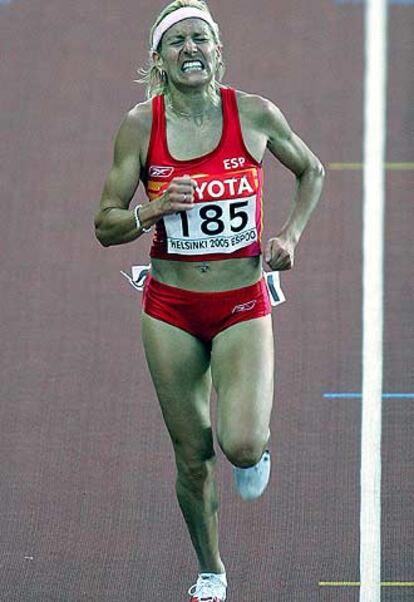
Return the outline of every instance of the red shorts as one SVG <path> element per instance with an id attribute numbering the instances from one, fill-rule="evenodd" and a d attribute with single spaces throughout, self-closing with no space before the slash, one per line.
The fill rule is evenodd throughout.
<path id="1" fill-rule="evenodd" d="M 268 289 L 264 277 L 253 285 L 228 291 L 212 292 L 203 292 L 180 289 L 157 281 L 148 274 L 144 286 L 143 309 L 146 314 L 175 326 L 207 342 L 211 341 L 217 334 L 236 323 L 264 316 L 271 312 L 271 306 Z"/>

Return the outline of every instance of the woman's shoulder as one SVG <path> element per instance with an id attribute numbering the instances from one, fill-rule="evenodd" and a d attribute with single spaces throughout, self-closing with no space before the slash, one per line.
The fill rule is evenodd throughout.
<path id="1" fill-rule="evenodd" d="M 275 103 L 263 96 L 235 89 L 239 112 L 243 118 L 259 126 L 264 124 L 269 118 L 273 114 L 279 110 Z"/>
<path id="2" fill-rule="evenodd" d="M 258 94 L 253 93 L 244 91 L 243 90 L 235 89 L 237 101 L 239 108 L 244 110 L 253 112 L 267 110 L 271 106 L 275 106 L 274 102 L 265 97 Z"/>
<path id="3" fill-rule="evenodd" d="M 117 137 L 122 144 L 134 149 L 134 152 L 138 152 L 142 161 L 145 159 L 150 137 L 152 124 L 152 104 L 150 100 L 135 105 L 124 113 Z"/>
<path id="4" fill-rule="evenodd" d="M 128 110 L 127 114 L 125 116 L 125 120 L 130 124 L 131 128 L 135 128 L 141 131 L 146 131 L 151 128 L 152 118 L 152 98 L 143 102 L 138 103 Z"/>

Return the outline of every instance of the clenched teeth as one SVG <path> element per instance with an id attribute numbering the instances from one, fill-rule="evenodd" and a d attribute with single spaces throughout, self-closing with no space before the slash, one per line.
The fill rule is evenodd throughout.
<path id="1" fill-rule="evenodd" d="M 204 69 L 202 62 L 198 60 L 194 61 L 187 61 L 183 64 L 182 69 L 183 72 L 196 71 L 200 71 Z"/>

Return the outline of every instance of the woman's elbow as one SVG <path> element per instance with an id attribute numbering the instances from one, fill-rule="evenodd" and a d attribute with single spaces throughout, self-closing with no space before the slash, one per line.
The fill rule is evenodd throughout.
<path id="1" fill-rule="evenodd" d="M 108 238 L 106 229 L 104 226 L 104 220 L 102 214 L 98 213 L 96 216 L 94 221 L 95 235 L 96 238 L 103 247 L 108 247 L 112 244 Z"/>
<path id="2" fill-rule="evenodd" d="M 318 167 L 318 172 L 321 178 L 324 180 L 326 176 L 326 171 L 324 166 L 319 160 Z"/>
<path id="3" fill-rule="evenodd" d="M 312 173 L 319 178 L 323 180 L 325 179 L 326 173 L 325 168 L 321 161 L 317 158 L 315 157 L 314 159 L 309 166 Z"/>
<path id="4" fill-rule="evenodd" d="M 108 238 L 103 235 L 100 231 L 95 230 L 95 236 L 96 238 L 103 247 L 108 247 L 112 244 Z"/>

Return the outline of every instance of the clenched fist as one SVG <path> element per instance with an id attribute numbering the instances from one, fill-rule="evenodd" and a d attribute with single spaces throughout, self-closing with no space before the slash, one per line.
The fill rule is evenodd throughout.
<path id="1" fill-rule="evenodd" d="M 275 238 L 270 238 L 265 247 L 265 260 L 271 269 L 279 271 L 291 269 L 294 264 L 294 252 L 295 246 L 293 242 L 280 237 L 273 237 Z"/>
<path id="2" fill-rule="evenodd" d="M 194 204 L 194 196 L 197 185 L 197 182 L 189 176 L 184 176 L 182 177 L 176 177 L 172 179 L 167 189 L 161 198 L 157 199 L 161 209 L 161 215 L 167 215 L 182 211 L 187 211 L 193 208 Z"/>

